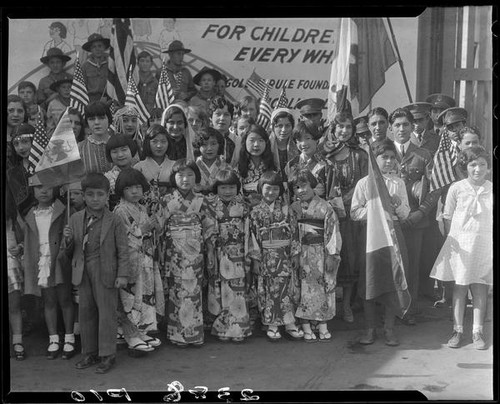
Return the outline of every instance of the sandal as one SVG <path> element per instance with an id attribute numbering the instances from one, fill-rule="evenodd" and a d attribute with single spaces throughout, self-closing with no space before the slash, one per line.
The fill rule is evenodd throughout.
<path id="1" fill-rule="evenodd" d="M 145 342 L 140 342 L 132 346 L 130 345 L 127 347 L 131 350 L 139 351 L 144 352 L 150 352 L 154 350 L 154 348 L 147 343 Z"/>
<path id="2" fill-rule="evenodd" d="M 200 347 L 204 345 L 204 341 L 200 341 L 192 343 L 192 346 L 196 347 Z"/>
<path id="3" fill-rule="evenodd" d="M 25 359 L 26 356 L 24 346 L 22 343 L 14 343 L 13 346 L 15 356 L 16 360 L 20 361 Z M 20 347 L 22 349 L 20 350 L 16 350 L 16 347 Z"/>
<path id="4" fill-rule="evenodd" d="M 332 340 L 332 336 L 330 332 L 328 331 L 324 332 L 319 332 L 319 341 L 322 342 L 330 342 Z"/>
<path id="5" fill-rule="evenodd" d="M 233 336 L 232 341 L 236 343 L 241 343 L 245 341 L 245 338 L 243 337 L 234 337 Z"/>
<path id="6" fill-rule="evenodd" d="M 155 348 L 156 347 L 160 346 L 162 342 L 161 341 L 160 339 L 154 337 L 148 336 L 150 335 L 146 335 L 140 338 L 150 346 Z"/>
<path id="7" fill-rule="evenodd" d="M 122 344 L 126 344 L 126 341 L 123 333 L 119 332 L 117 332 L 116 341 L 116 343 L 121 345 Z"/>
<path id="8" fill-rule="evenodd" d="M 75 342 L 65 341 L 64 344 L 64 346 L 62 354 L 62 359 L 63 359 L 67 360 L 72 358 L 75 355 L 76 351 L 75 346 Z M 67 351 L 66 347 L 69 346 L 73 349 Z"/>
<path id="9" fill-rule="evenodd" d="M 187 348 L 188 346 L 188 344 L 186 343 L 174 341 L 171 341 L 172 344 L 180 348 Z"/>
<path id="10" fill-rule="evenodd" d="M 310 343 L 317 342 L 317 339 L 315 334 L 313 333 L 315 332 L 304 332 L 304 340 L 305 342 Z"/>
<path id="11" fill-rule="evenodd" d="M 49 343 L 49 347 L 53 345 L 57 345 L 58 349 L 53 351 L 51 351 L 48 349 L 47 348 L 46 354 L 46 358 L 50 360 L 56 359 L 59 354 L 60 350 L 60 343 L 58 342 L 53 341 Z"/>
<path id="12" fill-rule="evenodd" d="M 223 342 L 227 342 L 230 341 L 230 338 L 225 336 L 220 336 L 218 337 L 219 341 Z"/>
<path id="13" fill-rule="evenodd" d="M 282 336 L 281 335 L 279 331 L 280 330 L 274 330 L 268 329 L 266 334 L 269 341 L 270 340 L 271 342 L 275 342 L 281 339 Z"/>
<path id="14" fill-rule="evenodd" d="M 298 328 L 292 328 L 290 329 L 285 329 L 285 336 L 291 339 L 292 340 L 300 340 L 304 338 L 304 332 L 301 330 L 296 329 Z"/>

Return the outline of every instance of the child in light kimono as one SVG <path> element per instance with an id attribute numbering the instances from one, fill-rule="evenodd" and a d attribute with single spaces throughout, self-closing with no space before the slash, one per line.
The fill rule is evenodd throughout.
<path id="1" fill-rule="evenodd" d="M 262 196 L 262 201 L 251 210 L 248 238 L 248 254 L 252 262 L 252 272 L 257 278 L 257 285 L 258 307 L 261 314 L 261 320 L 263 325 L 267 326 L 267 338 L 271 341 L 277 341 L 282 337 L 277 327 L 285 325 L 286 335 L 294 339 L 302 339 L 303 332 L 298 330 L 295 324 L 292 273 L 297 267 L 298 256 L 296 247 L 292 250 L 292 236 L 295 231 L 295 223 L 290 219 L 289 206 L 282 200 L 283 190 L 283 185 L 281 177 L 273 171 L 263 173 L 258 183 L 258 191 Z"/>
<path id="2" fill-rule="evenodd" d="M 304 338 L 305 342 L 316 342 L 317 338 L 311 329 L 310 321 L 318 321 L 319 342 L 329 342 L 332 337 L 326 322 L 335 316 L 335 291 L 337 271 L 340 263 L 340 251 L 342 243 L 337 215 L 330 204 L 315 194 L 314 189 L 317 185 L 317 180 L 309 170 L 303 169 L 294 174 L 291 179 L 293 190 L 298 199 L 291 206 L 291 212 L 298 225 L 298 243 L 300 251 L 299 271 L 300 289 L 300 301 L 295 315 L 303 321 Z"/>
<path id="3" fill-rule="evenodd" d="M 218 336 L 219 340 L 224 341 L 243 342 L 245 338 L 251 335 L 250 322 L 247 299 L 247 293 L 249 286 L 249 266 L 245 261 L 245 236 L 248 224 L 248 208 L 244 202 L 240 192 L 241 185 L 237 173 L 228 168 L 219 171 L 215 177 L 214 190 L 216 194 L 212 203 L 214 208 L 218 229 L 218 235 L 216 243 L 216 266 L 209 276 L 208 297 L 208 309 L 216 317 L 212 327 L 212 334 Z"/>
<path id="4" fill-rule="evenodd" d="M 199 346 L 204 343 L 203 315 L 202 310 L 202 285 L 204 262 L 204 254 L 207 258 L 207 266 L 212 269 L 215 264 L 214 259 L 214 240 L 216 229 L 213 211 L 204 196 L 193 192 L 195 185 L 200 182 L 201 176 L 198 166 L 193 160 L 180 159 L 173 165 L 170 183 L 176 187 L 172 192 L 163 196 L 161 202 L 166 211 L 164 228 L 166 243 L 166 252 L 165 256 L 166 268 L 166 282 L 168 286 L 168 299 L 166 311 L 168 324 L 167 329 L 167 338 L 174 344 L 180 347 L 186 347 L 190 345 Z"/>

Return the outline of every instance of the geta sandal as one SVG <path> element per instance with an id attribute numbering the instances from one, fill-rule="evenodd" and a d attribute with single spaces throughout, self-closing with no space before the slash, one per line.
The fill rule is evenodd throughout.
<path id="1" fill-rule="evenodd" d="M 268 329 L 266 333 L 267 338 L 272 342 L 275 342 L 281 339 L 282 336 L 281 335 L 279 331 L 280 330 L 276 330 Z"/>
<path id="2" fill-rule="evenodd" d="M 21 361 L 25 359 L 26 355 L 24 347 L 25 346 L 21 343 L 14 343 L 13 346 L 15 356 L 16 360 Z M 21 347 L 21 349 L 16 349 L 16 347 Z"/>
<path id="3" fill-rule="evenodd" d="M 317 340 L 316 335 L 312 332 L 304 332 L 304 341 L 308 343 L 312 343 L 317 342 Z"/>
<path id="4" fill-rule="evenodd" d="M 330 342 L 332 340 L 332 336 L 330 332 L 328 331 L 324 332 L 319 332 L 319 341 L 322 342 Z"/>

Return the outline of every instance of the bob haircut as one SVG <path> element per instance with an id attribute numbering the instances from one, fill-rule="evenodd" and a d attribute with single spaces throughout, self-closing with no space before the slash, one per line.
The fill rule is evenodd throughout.
<path id="1" fill-rule="evenodd" d="M 371 109 L 368 114 L 368 119 L 369 119 L 373 116 L 378 115 L 382 116 L 387 120 L 389 120 L 389 116 L 388 111 L 381 107 L 376 107 L 372 109 Z"/>
<path id="2" fill-rule="evenodd" d="M 165 114 L 162 118 L 162 125 L 165 127 L 168 120 L 171 119 L 174 114 L 181 114 L 183 118 L 185 128 L 187 129 L 188 127 L 188 123 L 186 115 L 184 111 L 184 110 L 179 107 L 175 106 L 171 106 L 173 107 L 168 108 L 168 110 L 163 113 Z"/>
<path id="3" fill-rule="evenodd" d="M 159 135 L 164 135 L 167 140 L 167 151 L 168 149 L 168 145 L 169 139 L 167 131 L 165 127 L 159 124 L 152 124 L 147 130 L 146 135 L 143 142 L 143 157 L 153 157 L 151 146 L 151 140 L 152 140 Z"/>
<path id="4" fill-rule="evenodd" d="M 187 116 L 188 114 L 188 119 L 194 115 L 202 122 L 201 127 L 205 128 L 209 126 L 210 124 L 210 120 L 208 114 L 205 109 L 202 108 L 198 106 L 189 106 L 188 109 Z"/>
<path id="5" fill-rule="evenodd" d="M 227 106 L 227 109 L 230 114 L 232 120 L 234 113 L 234 105 L 225 98 L 226 97 L 220 96 L 214 96 L 209 103 L 208 108 L 208 112 L 210 116 L 210 118 L 217 109 L 222 109 Z"/>
<path id="6" fill-rule="evenodd" d="M 372 151 L 375 157 L 379 156 L 387 151 L 391 151 L 396 155 L 397 155 L 397 151 L 394 142 L 389 139 L 386 138 L 376 143 L 372 149 Z"/>
<path id="7" fill-rule="evenodd" d="M 273 151 L 272 153 L 271 146 L 269 136 L 265 129 L 261 126 L 257 124 L 252 124 L 247 130 L 247 132 L 243 136 L 241 142 L 240 158 L 238 164 L 239 172 L 242 178 L 246 178 L 248 173 L 248 168 L 250 159 L 250 155 L 246 148 L 246 141 L 251 133 L 255 133 L 261 137 L 265 142 L 265 148 L 261 158 L 266 170 L 275 170 Z"/>
<path id="8" fill-rule="evenodd" d="M 195 184 L 199 184 L 201 180 L 201 173 L 195 161 L 193 160 L 183 158 L 176 161 L 173 166 L 170 178 L 170 183 L 172 187 L 177 188 L 177 185 L 175 179 L 175 175 L 181 171 L 189 168 L 194 171 L 195 175 Z"/>
<path id="9" fill-rule="evenodd" d="M 219 185 L 236 185 L 238 195 L 240 192 L 241 186 L 241 182 L 237 174 L 233 169 L 227 168 L 228 169 L 223 169 L 218 172 L 215 177 L 215 181 L 213 187 L 213 192 L 217 194 L 217 189 Z"/>
<path id="10" fill-rule="evenodd" d="M 284 193 L 284 189 L 282 177 L 277 173 L 275 171 L 269 170 L 264 172 L 258 182 L 257 187 L 257 191 L 260 195 L 262 192 L 263 186 L 267 184 L 267 185 L 278 186 L 280 190 L 279 196 L 282 196 Z"/>
<path id="11" fill-rule="evenodd" d="M 284 111 L 281 111 L 274 116 L 272 121 L 272 125 L 273 129 L 274 127 L 277 123 L 279 119 L 288 119 L 290 122 L 292 126 L 292 130 L 295 126 L 295 120 L 292 114 L 289 113 Z"/>
<path id="12" fill-rule="evenodd" d="M 196 148 L 201 148 L 211 137 L 215 137 L 217 141 L 219 147 L 218 148 L 217 155 L 222 155 L 224 151 L 224 138 L 222 134 L 218 131 L 212 127 L 208 127 L 203 129 L 198 140 L 192 145 Z"/>
<path id="13" fill-rule="evenodd" d="M 116 133 L 115 135 L 111 136 L 106 144 L 105 150 L 106 154 L 106 157 L 109 162 L 112 162 L 111 153 L 112 150 L 121 147 L 125 146 L 129 147 L 131 152 L 131 156 L 135 156 L 138 150 L 138 147 L 135 141 L 129 136 L 125 135 L 121 133 Z"/>
<path id="14" fill-rule="evenodd" d="M 121 171 L 118 176 L 115 185 L 115 193 L 119 198 L 123 197 L 123 192 L 125 188 L 131 186 L 138 185 L 142 186 L 143 192 L 147 192 L 150 188 L 149 183 L 141 172 L 133 168 L 128 168 Z"/>
<path id="15" fill-rule="evenodd" d="M 98 101 L 96 101 L 89 104 L 85 107 L 85 121 L 86 119 L 87 123 L 89 118 L 97 117 L 106 116 L 108 120 L 108 123 L 111 123 L 113 118 L 109 108 L 108 107 L 104 102 Z"/>
<path id="16" fill-rule="evenodd" d="M 459 165 L 463 171 L 467 171 L 467 167 L 469 163 L 479 158 L 484 158 L 488 164 L 488 168 L 491 168 L 491 162 L 489 154 L 484 147 L 480 146 L 475 146 L 464 150 L 460 152 L 458 159 Z"/>
<path id="17" fill-rule="evenodd" d="M 478 128 L 474 127 L 465 126 L 465 127 L 459 130 L 458 134 L 460 141 L 464 138 L 463 137 L 466 133 L 470 133 L 476 135 L 480 141 L 481 139 L 481 134 Z"/>
<path id="18" fill-rule="evenodd" d="M 292 133 L 292 139 L 296 142 L 300 140 L 303 135 L 307 134 L 311 135 L 314 140 L 317 141 L 321 138 L 322 134 L 321 134 L 316 126 L 311 121 L 307 120 L 308 121 L 300 121 L 294 129 Z"/>
<path id="19" fill-rule="evenodd" d="M 398 108 L 392 112 L 389 117 L 389 123 L 392 125 L 398 117 L 399 118 L 407 118 L 407 119 L 412 125 L 414 123 L 414 119 L 412 113 L 406 108 Z"/>
<path id="20" fill-rule="evenodd" d="M 310 170 L 306 169 L 296 170 L 290 177 L 290 182 L 293 188 L 294 187 L 296 186 L 300 183 L 307 183 L 314 189 L 318 185 L 318 181 L 314 175 L 312 174 Z"/>
<path id="21" fill-rule="evenodd" d="M 109 192 L 110 188 L 110 182 L 103 173 L 93 172 L 87 174 L 81 181 L 82 192 L 85 192 L 87 188 L 100 189 Z"/>

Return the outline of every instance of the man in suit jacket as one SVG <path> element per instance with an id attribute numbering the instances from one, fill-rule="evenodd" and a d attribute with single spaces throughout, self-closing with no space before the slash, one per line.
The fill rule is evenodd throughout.
<path id="1" fill-rule="evenodd" d="M 440 138 L 434 131 L 435 130 L 429 128 L 430 120 L 430 111 L 432 104 L 424 102 L 417 102 L 404 107 L 409 109 L 413 116 L 414 122 L 414 129 L 410 137 L 411 142 L 420 147 L 428 150 L 431 154 L 433 156 L 438 149 Z"/>
<path id="2" fill-rule="evenodd" d="M 401 224 L 408 252 L 409 268 L 404 269 L 412 300 L 408 315 L 404 318 L 407 324 L 414 325 L 417 311 L 417 303 L 419 288 L 419 280 L 421 271 L 420 262 L 424 229 L 429 226 L 429 214 L 435 207 L 439 198 L 438 192 L 430 193 L 428 177 L 432 163 L 432 157 L 429 151 L 414 144 L 410 140 L 413 122 L 413 116 L 407 108 L 398 108 L 390 115 L 389 120 L 394 136 L 394 141 L 398 154 L 401 169 L 400 174 L 405 181 L 410 207 L 410 215 Z"/>
<path id="3" fill-rule="evenodd" d="M 115 365 L 117 320 L 118 289 L 126 286 L 129 274 L 129 257 L 127 232 L 121 219 L 109 211 L 106 205 L 109 195 L 109 181 L 102 173 L 91 173 L 81 182 L 86 208 L 72 215 L 68 225 L 65 229 L 63 246 L 67 255 L 72 256 L 72 284 L 78 288 L 79 296 L 79 317 L 83 359 L 75 365 L 78 369 L 84 369 L 100 362 L 95 373 L 106 373 Z"/>

